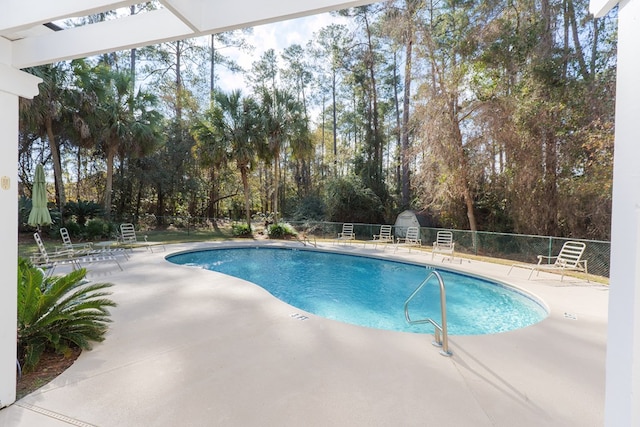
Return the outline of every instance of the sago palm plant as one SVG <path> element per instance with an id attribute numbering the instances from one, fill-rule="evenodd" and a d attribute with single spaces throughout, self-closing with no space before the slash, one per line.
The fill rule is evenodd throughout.
<path id="1" fill-rule="evenodd" d="M 86 270 L 81 268 L 66 275 L 46 278 L 42 270 L 34 267 L 27 260 L 20 258 L 18 264 L 18 355 L 26 370 L 33 369 L 37 364 L 43 352 L 48 349 L 63 354 L 68 352 L 73 345 L 83 349 L 91 349 L 91 342 L 99 342 L 103 340 L 110 321 L 108 307 L 116 307 L 115 303 L 107 298 L 111 293 L 105 290 L 113 285 L 109 283 L 90 283 L 85 280 Z"/>

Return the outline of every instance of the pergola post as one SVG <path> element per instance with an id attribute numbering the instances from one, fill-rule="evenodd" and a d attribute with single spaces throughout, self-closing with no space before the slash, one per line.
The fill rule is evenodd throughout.
<path id="1" fill-rule="evenodd" d="M 1 275 L 0 288 L 0 379 L 0 408 L 14 403 L 16 395 L 16 360 L 17 278 L 17 258 L 18 238 L 17 234 L 18 212 L 18 178 L 17 174 L 18 158 L 19 96 L 31 98 L 37 94 L 40 79 L 6 65 L 3 60 L 10 56 L 11 50 L 6 44 L 0 42 L 0 205 L 3 211 L 0 223 L 0 268 Z"/>
<path id="2" fill-rule="evenodd" d="M 640 132 L 638 126 L 640 115 L 640 46 L 640 0 L 628 0 L 619 3 L 618 19 L 617 83 L 616 94 L 614 168 L 611 248 L 611 264 L 607 342 L 605 416 L 605 424 L 611 427 L 640 425 L 640 326 L 640 173 L 637 165 L 640 160 Z"/>
<path id="3" fill-rule="evenodd" d="M 3 243 L 0 252 L 0 271 L 2 271 L 2 280 L 0 284 L 0 379 L 0 408 L 15 402 L 16 391 L 15 387 L 16 371 L 16 324 L 17 310 L 16 306 L 17 296 L 17 234 L 16 229 L 18 205 L 17 186 L 18 96 L 4 92 L 0 92 L 0 206 L 3 206 L 3 214 L 0 223 L 0 239 Z M 4 381 L 11 378 L 13 381 Z"/>

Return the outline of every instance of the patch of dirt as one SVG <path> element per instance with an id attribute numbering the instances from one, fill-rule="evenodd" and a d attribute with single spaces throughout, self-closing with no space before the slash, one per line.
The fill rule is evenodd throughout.
<path id="1" fill-rule="evenodd" d="M 54 379 L 72 365 L 81 353 L 80 348 L 72 348 L 70 354 L 66 356 L 50 352 L 44 352 L 35 370 L 23 374 L 17 381 L 16 400 L 21 398 L 45 385 Z"/>

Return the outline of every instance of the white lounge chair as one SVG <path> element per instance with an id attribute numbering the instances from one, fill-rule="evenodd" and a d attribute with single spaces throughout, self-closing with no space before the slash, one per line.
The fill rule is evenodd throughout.
<path id="1" fill-rule="evenodd" d="M 120 255 L 128 259 L 128 256 L 124 248 L 104 247 L 100 249 L 99 248 L 95 248 L 91 242 L 73 244 L 68 231 L 65 227 L 60 228 L 60 232 L 63 242 L 62 249 L 70 251 L 79 256 L 86 255 L 91 255 L 106 254 L 115 256 Z M 107 244 L 111 242 L 103 242 Z"/>
<path id="2" fill-rule="evenodd" d="M 342 227 L 342 231 L 338 233 L 338 235 L 336 241 L 341 241 L 339 240 L 348 241 L 355 240 L 354 225 L 351 223 L 344 223 Z"/>
<path id="3" fill-rule="evenodd" d="M 130 248 L 139 247 L 145 247 L 153 252 L 152 246 L 161 246 L 165 249 L 164 245 L 160 243 L 156 244 L 148 242 L 146 234 L 144 237 L 144 241 L 139 241 L 137 237 L 134 225 L 131 223 L 124 223 L 120 225 L 121 236 L 120 237 L 120 243 L 125 246 Z"/>
<path id="4" fill-rule="evenodd" d="M 581 260 L 582 256 L 586 248 L 586 244 L 582 242 L 570 241 L 566 241 L 563 245 L 558 255 L 550 257 L 551 256 L 538 255 L 538 264 L 521 264 L 517 263 L 512 265 L 508 273 L 509 275 L 514 267 L 529 269 L 531 270 L 528 279 L 530 279 L 535 270 L 538 274 L 541 270 L 560 273 L 562 282 L 566 271 L 579 271 L 588 274 L 587 267 L 587 260 Z"/>
<path id="5" fill-rule="evenodd" d="M 72 243 L 68 229 L 64 227 L 59 229 L 63 243 L 62 248 L 63 249 L 74 251 L 80 250 L 81 251 L 87 251 L 92 249 L 92 245 L 90 242 L 86 243 L 75 243 L 77 244 Z"/>
<path id="6" fill-rule="evenodd" d="M 450 260 L 453 260 L 454 256 L 454 252 L 455 244 L 453 241 L 453 233 L 450 231 L 444 231 L 442 230 L 437 232 L 436 240 L 433 244 L 432 249 L 432 261 L 436 253 L 450 255 Z"/>
<path id="7" fill-rule="evenodd" d="M 82 255 L 78 256 L 73 250 L 65 249 L 57 251 L 52 254 L 48 254 L 39 234 L 35 232 L 34 237 L 39 250 L 39 254 L 31 257 L 32 262 L 36 267 L 45 268 L 47 277 L 52 275 L 56 267 L 62 265 L 70 265 L 75 270 L 81 268 L 83 263 L 91 263 L 105 261 L 114 261 L 122 272 L 123 270 L 116 257 L 112 255 L 90 254 Z"/>
<path id="8" fill-rule="evenodd" d="M 373 234 L 374 247 L 377 247 L 377 243 L 394 243 L 394 238 L 392 234 L 392 225 L 381 225 L 380 229 L 379 234 Z"/>
<path id="9" fill-rule="evenodd" d="M 415 226 L 411 226 L 407 228 L 406 233 L 404 237 L 396 237 L 396 245 L 395 250 L 397 250 L 400 245 L 408 246 L 411 252 L 411 247 L 415 246 L 420 247 L 422 244 L 420 236 L 420 228 Z"/>

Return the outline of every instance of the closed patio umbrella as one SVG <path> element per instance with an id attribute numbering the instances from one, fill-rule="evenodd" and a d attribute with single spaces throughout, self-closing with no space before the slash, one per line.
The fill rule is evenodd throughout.
<path id="1" fill-rule="evenodd" d="M 51 217 L 47 205 L 47 198 L 46 185 L 44 171 L 42 164 L 38 163 L 36 167 L 32 192 L 32 208 L 28 220 L 28 224 L 38 228 L 43 225 L 48 225 L 52 223 Z"/>

